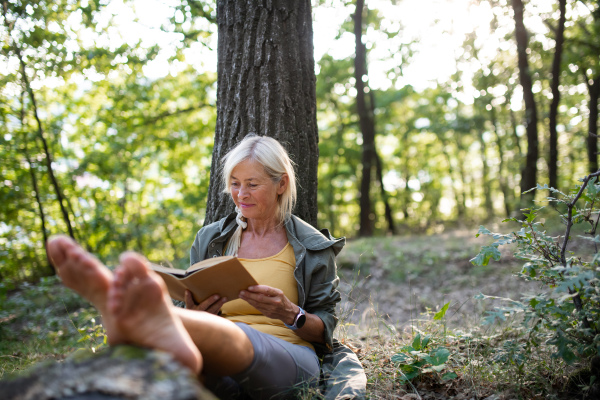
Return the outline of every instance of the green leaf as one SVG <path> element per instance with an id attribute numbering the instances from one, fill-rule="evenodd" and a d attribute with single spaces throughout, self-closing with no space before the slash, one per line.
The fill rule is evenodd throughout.
<path id="1" fill-rule="evenodd" d="M 397 353 L 391 357 L 391 361 L 395 363 L 405 363 L 407 364 L 411 362 L 412 361 L 412 357 L 408 356 L 407 354 L 401 353 Z"/>
<path id="2" fill-rule="evenodd" d="M 451 302 L 447 302 L 436 314 L 435 312 L 433 319 L 436 320 L 441 320 L 445 315 L 449 307 L 450 303 Z"/>
<path id="3" fill-rule="evenodd" d="M 418 334 L 414 337 L 412 344 L 412 347 L 416 350 L 421 350 L 421 336 L 422 335 Z"/>
<path id="4" fill-rule="evenodd" d="M 417 377 L 420 373 L 420 369 L 412 367 L 410 371 L 405 371 L 403 368 L 402 371 L 401 378 L 400 376 L 401 381 L 409 381 Z"/>
<path id="5" fill-rule="evenodd" d="M 452 372 L 448 372 L 442 376 L 442 380 L 447 381 L 445 380 L 450 380 L 455 379 L 459 376 L 456 373 Z"/>
<path id="6" fill-rule="evenodd" d="M 445 363 L 448 359 L 450 355 L 450 351 L 447 348 L 443 347 L 438 347 L 438 348 L 432 351 L 428 356 L 423 358 L 429 363 L 435 366 L 436 365 L 441 365 Z"/>
<path id="7" fill-rule="evenodd" d="M 490 258 L 492 258 L 496 261 L 500 261 L 501 254 L 497 247 L 493 245 L 488 246 L 483 246 L 479 254 L 475 257 L 470 260 L 471 263 L 477 266 L 487 266 L 489 262 Z"/>
<path id="8" fill-rule="evenodd" d="M 431 367 L 434 371 L 438 372 L 442 372 L 441 371 L 446 368 L 446 364 L 444 363 L 438 365 L 434 365 Z"/>
<path id="9" fill-rule="evenodd" d="M 428 345 L 430 341 L 431 337 L 430 335 L 425 335 L 422 340 L 421 343 L 421 350 L 425 350 L 425 349 Z"/>
<path id="10" fill-rule="evenodd" d="M 526 221 L 529 223 L 533 222 L 537 216 L 537 214 L 535 211 L 531 210 L 530 213 L 528 213 L 524 212 L 524 216 L 526 217 Z"/>

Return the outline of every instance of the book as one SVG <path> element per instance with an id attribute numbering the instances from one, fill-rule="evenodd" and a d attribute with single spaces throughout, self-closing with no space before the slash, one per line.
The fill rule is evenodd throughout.
<path id="1" fill-rule="evenodd" d="M 171 297 L 176 300 L 185 301 L 185 289 L 190 290 L 197 305 L 212 295 L 217 294 L 222 297 L 226 297 L 230 301 L 238 298 L 239 292 L 246 289 L 250 286 L 259 285 L 256 281 L 236 257 L 232 256 L 223 256 L 207 259 L 196 263 L 185 270 L 172 268 L 151 264 L 152 269 L 162 277 L 166 284 Z"/>

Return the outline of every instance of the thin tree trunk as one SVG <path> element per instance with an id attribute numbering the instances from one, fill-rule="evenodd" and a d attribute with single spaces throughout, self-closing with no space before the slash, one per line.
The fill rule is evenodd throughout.
<path id="1" fill-rule="evenodd" d="M 510 195 L 506 176 L 504 172 L 505 168 L 505 162 L 504 143 L 501 136 L 498 124 L 498 120 L 496 114 L 496 110 L 493 106 L 490 112 L 491 116 L 491 122 L 494 127 L 494 131 L 496 135 L 497 140 L 496 141 L 498 147 L 499 163 L 499 169 L 498 173 L 499 177 L 499 185 L 501 190 L 503 194 L 503 201 L 505 213 L 508 218 L 512 211 L 511 202 L 513 196 Z"/>
<path id="2" fill-rule="evenodd" d="M 26 71 L 26 67 L 19 47 L 16 41 L 13 38 L 13 49 L 19 61 L 22 75 L 23 83 L 32 103 L 34 116 L 37 124 L 38 129 L 37 133 L 44 147 L 48 172 L 50 178 L 56 193 L 61 211 L 70 236 L 74 239 L 74 235 L 73 230 L 68 213 L 64 206 L 62 191 L 54 174 L 52 167 L 52 157 L 45 139 L 43 129 L 38 112 L 36 99 L 32 88 L 31 87 Z M 3 1 L 3 12 L 4 22 L 10 37 L 11 35 L 14 23 L 9 22 L 7 18 L 8 5 L 7 1 Z"/>
<path id="3" fill-rule="evenodd" d="M 447 150 L 447 142 L 444 138 L 440 138 L 442 142 L 443 152 L 448 164 L 448 175 L 450 180 L 450 184 L 454 193 L 457 210 L 457 218 L 459 221 L 463 221 L 465 217 L 466 213 L 466 209 L 465 198 L 464 192 L 457 187 L 456 181 L 453 176 L 454 174 L 454 170 L 451 157 Z"/>
<path id="4" fill-rule="evenodd" d="M 21 101 L 20 118 L 20 122 L 23 133 L 23 153 L 28 164 L 28 168 L 32 183 L 33 191 L 39 213 L 41 224 L 40 228 L 43 236 L 44 251 L 46 255 L 46 259 L 48 263 L 48 268 L 52 276 L 55 275 L 56 271 L 49 256 L 45 245 L 48 240 L 48 232 L 46 226 L 45 213 L 43 208 L 43 204 L 41 200 L 37 179 L 34 168 L 34 166 L 29 155 L 27 135 L 25 131 L 25 115 L 24 92 L 23 90 L 20 97 Z"/>
<path id="5" fill-rule="evenodd" d="M 37 133 L 39 138 L 43 145 L 48 173 L 56 194 L 59 205 L 62 213 L 63 219 L 67 227 L 70 238 L 76 239 L 74 233 L 68 212 L 64 205 L 64 198 L 62 191 L 53 171 L 52 164 L 52 158 L 46 139 L 45 140 L 42 124 L 40 120 L 35 96 L 26 73 L 26 67 L 19 48 L 15 43 L 14 49 L 20 63 L 23 82 L 28 93 L 32 104 L 34 117 L 37 125 Z"/>
<path id="6" fill-rule="evenodd" d="M 389 196 L 384 186 L 383 181 L 383 167 L 380 157 L 374 142 L 374 153 L 376 165 L 376 172 L 379 183 L 381 193 L 381 197 L 384 204 L 385 210 L 385 216 L 388 226 L 388 232 L 394 235 L 396 234 L 395 223 L 394 225 L 393 214 L 389 201 Z M 373 131 L 376 132 L 375 125 L 375 98 L 374 91 L 370 89 L 369 93 L 370 103 L 370 114 L 372 119 L 373 127 Z"/>
<path id="7" fill-rule="evenodd" d="M 559 0 L 559 6 L 560 14 L 558 26 L 556 30 L 555 47 L 552 69 L 552 78 L 551 87 L 553 99 L 550 106 L 549 115 L 550 151 L 548 166 L 549 172 L 549 186 L 558 189 L 558 143 L 557 122 L 558 110 L 561 95 L 559 89 L 560 81 L 561 63 L 564 40 L 564 31 L 566 16 L 566 0 Z"/>
<path id="8" fill-rule="evenodd" d="M 223 156 L 248 134 L 273 137 L 281 142 L 295 163 L 298 182 L 298 201 L 294 213 L 311 224 L 317 225 L 317 193 L 318 133 L 316 119 L 316 81 L 314 70 L 311 4 L 309 0 L 275 0 L 267 2 L 251 1 L 217 0 L 218 42 L 218 65 L 217 118 L 205 225 L 218 220 L 233 210 L 234 206 L 229 196 L 223 194 L 219 173 Z"/>
<path id="9" fill-rule="evenodd" d="M 521 175 L 521 193 L 536 187 L 537 181 L 537 161 L 539 152 L 538 148 L 537 113 L 536 105 L 532 85 L 532 80 L 527 57 L 528 39 L 528 35 L 523 22 L 523 4 L 522 0 L 512 0 L 512 4 L 514 12 L 515 26 L 515 33 L 517 45 L 519 74 L 520 82 L 523 90 L 526 113 L 526 118 L 525 123 L 527 135 L 527 152 L 525 165 Z M 535 196 L 535 189 L 526 195 L 520 197 L 527 203 L 522 206 L 529 205 L 533 200 Z"/>
<path id="10" fill-rule="evenodd" d="M 362 41 L 362 27 L 364 4 L 364 0 L 357 0 L 354 16 L 355 52 L 354 64 L 355 68 L 355 84 L 357 92 L 356 100 L 361 132 L 363 141 L 362 146 L 363 148 L 361 161 L 362 163 L 362 173 L 360 191 L 360 223 L 359 236 L 372 236 L 374 231 L 374 221 L 375 217 L 372 208 L 370 196 L 370 192 L 373 162 L 375 159 L 375 133 L 373 119 L 366 104 L 365 93 L 365 84 L 363 80 L 367 77 L 366 62 L 366 49 Z"/>
<path id="11" fill-rule="evenodd" d="M 481 153 L 483 169 L 482 167 L 482 186 L 484 193 L 484 200 L 485 208 L 487 213 L 484 219 L 492 219 L 494 216 L 494 211 L 492 198 L 491 193 L 491 185 L 489 179 L 489 168 L 486 155 L 487 151 L 487 146 L 484 139 L 482 130 L 480 130 L 478 135 L 480 142 Z"/>
<path id="12" fill-rule="evenodd" d="M 589 110 L 590 114 L 588 122 L 588 132 L 586 140 L 587 142 L 588 168 L 590 173 L 594 173 L 599 170 L 598 161 L 598 118 L 599 108 L 598 110 L 600 91 L 600 74 L 594 77 L 593 81 L 589 81 L 593 78 L 588 77 L 585 71 L 583 73 L 588 90 L 589 96 Z"/>
<path id="13" fill-rule="evenodd" d="M 388 232 L 393 235 L 397 234 L 393 218 L 393 213 L 391 207 L 389 203 L 389 197 L 387 192 L 385 189 L 383 181 L 382 163 L 379 155 L 376 151 L 375 153 L 376 169 L 377 177 L 380 186 L 382 199 L 384 203 L 385 211 L 385 217 L 388 224 Z"/>
<path id="14" fill-rule="evenodd" d="M 402 194 L 403 203 L 401 208 L 402 214 L 405 224 L 406 224 L 409 217 L 409 205 L 411 197 L 410 194 L 409 179 L 410 181 L 410 171 L 408 155 L 408 139 L 410 131 L 408 128 L 402 136 L 402 147 L 404 150 L 405 155 L 402 157 L 403 163 L 402 162 L 404 179 L 405 180 L 404 187 Z"/>

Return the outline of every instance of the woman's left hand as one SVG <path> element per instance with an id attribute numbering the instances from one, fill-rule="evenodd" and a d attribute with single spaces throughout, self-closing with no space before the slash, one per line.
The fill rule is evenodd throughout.
<path id="1" fill-rule="evenodd" d="M 264 285 L 251 286 L 246 290 L 240 292 L 240 298 L 246 301 L 258 310 L 264 315 L 270 318 L 279 319 L 285 323 L 292 324 L 298 311 L 298 306 L 294 305 L 284 294 L 280 289 Z"/>

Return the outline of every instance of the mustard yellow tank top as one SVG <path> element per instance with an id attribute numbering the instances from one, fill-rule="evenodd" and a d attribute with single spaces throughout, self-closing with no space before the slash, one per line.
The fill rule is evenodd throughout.
<path id="1" fill-rule="evenodd" d="M 240 261 L 259 284 L 275 287 L 283 291 L 287 298 L 294 304 L 298 304 L 298 295 L 297 284 L 293 274 L 295 267 L 295 257 L 293 248 L 289 242 L 280 252 L 273 256 L 260 259 L 246 259 L 240 258 Z M 268 318 L 244 300 L 237 299 L 232 301 L 225 303 L 221 310 L 222 316 L 234 322 L 243 322 L 260 331 L 282 339 L 291 343 L 313 348 L 310 343 L 302 339 L 293 331 L 285 326 L 281 320 Z"/>

